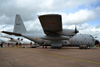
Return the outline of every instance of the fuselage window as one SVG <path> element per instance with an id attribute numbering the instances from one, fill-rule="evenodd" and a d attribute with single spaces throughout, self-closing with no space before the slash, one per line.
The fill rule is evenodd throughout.
<path id="1" fill-rule="evenodd" d="M 66 40 L 65 43 L 67 43 Z"/>

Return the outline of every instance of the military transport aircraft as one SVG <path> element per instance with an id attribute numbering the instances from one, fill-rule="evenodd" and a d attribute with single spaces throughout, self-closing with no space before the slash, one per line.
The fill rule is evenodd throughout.
<path id="1" fill-rule="evenodd" d="M 19 43 L 23 44 L 27 44 L 34 43 L 34 42 L 29 40 L 25 38 L 19 37 L 12 37 L 4 36 L 0 36 L 0 41 L 5 43 L 14 44 Z"/>
<path id="2" fill-rule="evenodd" d="M 15 20 L 14 28 L 14 32 L 12 32 L 2 31 L 2 33 L 10 34 L 11 35 L 22 36 L 35 42 L 36 43 L 40 44 L 42 46 L 51 46 L 53 48 L 60 48 L 64 46 L 79 46 L 79 48 L 86 48 L 92 46 L 96 44 L 98 44 L 98 40 L 94 40 L 96 39 L 91 35 L 85 34 L 76 34 L 79 32 L 75 26 L 75 30 L 71 29 L 62 29 L 62 19 L 61 15 L 57 14 L 50 14 L 42 15 L 38 16 L 39 19 L 45 34 L 43 35 L 39 34 L 35 34 L 31 32 L 26 31 L 26 29 L 20 16 L 20 15 L 17 14 Z"/>

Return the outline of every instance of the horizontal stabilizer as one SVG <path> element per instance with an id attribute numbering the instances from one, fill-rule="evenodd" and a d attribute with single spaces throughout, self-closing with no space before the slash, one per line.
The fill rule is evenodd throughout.
<path id="1" fill-rule="evenodd" d="M 3 33 L 11 35 L 20 36 L 21 36 L 21 34 L 12 32 L 4 31 L 0 31 Z"/>

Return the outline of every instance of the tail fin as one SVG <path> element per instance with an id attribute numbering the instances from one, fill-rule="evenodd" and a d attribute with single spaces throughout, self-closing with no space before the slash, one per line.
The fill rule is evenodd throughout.
<path id="1" fill-rule="evenodd" d="M 15 20 L 14 28 L 13 32 L 16 33 L 25 33 L 26 31 L 26 29 L 21 18 L 19 14 L 17 14 Z"/>

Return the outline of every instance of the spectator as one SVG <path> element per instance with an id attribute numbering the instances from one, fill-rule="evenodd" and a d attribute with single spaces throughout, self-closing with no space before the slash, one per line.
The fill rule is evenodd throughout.
<path id="1" fill-rule="evenodd" d="M 2 46 L 1 45 L 1 41 L 0 44 L 1 48 Z"/>
<path id="2" fill-rule="evenodd" d="M 9 44 L 8 42 L 8 46 L 9 48 Z"/>
<path id="3" fill-rule="evenodd" d="M 3 42 L 1 42 L 1 46 L 3 49 Z"/>

